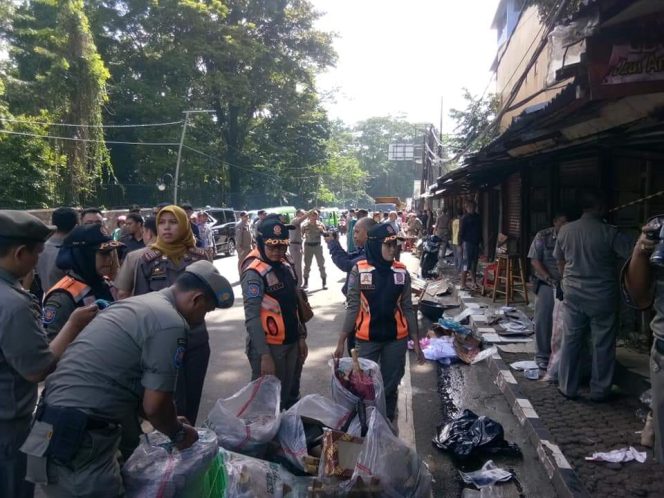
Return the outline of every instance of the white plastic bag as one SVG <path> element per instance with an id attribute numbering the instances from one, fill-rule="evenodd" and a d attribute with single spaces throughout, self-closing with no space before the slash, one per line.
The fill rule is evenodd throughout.
<path id="1" fill-rule="evenodd" d="M 275 376 L 263 376 L 249 384 L 229 398 L 218 400 L 209 414 L 205 424 L 217 434 L 220 446 L 227 449 L 252 456 L 261 456 L 267 445 L 276 435 L 280 424 L 280 401 L 281 383 Z"/>
<path id="2" fill-rule="evenodd" d="M 353 412 L 329 399 L 317 394 L 312 394 L 304 397 L 282 415 L 281 425 L 277 437 L 284 457 L 297 468 L 304 470 L 303 458 L 307 455 L 307 445 L 305 431 L 301 416 L 316 420 L 328 427 L 337 430 L 344 426 Z M 351 424 L 347 432 L 358 436 L 361 430 L 359 421 L 356 417 Z"/>
<path id="3" fill-rule="evenodd" d="M 127 498 L 173 498 L 183 496 L 184 492 L 188 493 L 202 485 L 201 479 L 217 454 L 218 448 L 217 438 L 213 431 L 206 429 L 198 429 L 199 438 L 197 442 L 188 449 L 180 451 L 174 448 L 168 437 L 159 432 L 155 431 L 141 438 L 141 442 L 122 468 L 122 474 Z"/>
<path id="4" fill-rule="evenodd" d="M 352 477 L 346 486 L 351 486 L 360 476 L 366 483 L 373 477 L 379 478 L 382 489 L 381 496 L 393 498 L 411 497 L 416 498 L 427 498 L 431 495 L 432 487 L 432 477 L 427 467 L 414 450 L 394 435 L 385 418 L 376 410 L 371 410 L 368 426 L 368 430 Z"/>
<path id="5" fill-rule="evenodd" d="M 379 365 L 371 360 L 359 358 L 361 369 L 372 376 L 375 394 L 375 399 L 372 401 L 365 401 L 366 406 L 375 406 L 384 416 L 386 412 L 384 387 Z M 331 379 L 331 389 L 332 399 L 338 404 L 343 406 L 349 410 L 353 410 L 357 404 L 359 398 L 343 386 L 335 374 L 335 360 L 329 360 L 328 365 L 330 366 L 332 374 Z M 347 357 L 339 359 L 339 369 L 344 372 L 350 372 L 352 369 L 352 359 Z"/>
<path id="6" fill-rule="evenodd" d="M 223 448 L 218 451 L 225 468 L 227 481 L 225 493 L 223 498 L 306 498 L 309 485 L 313 482 L 313 478 L 297 477 L 286 471 L 281 465 L 225 450 Z"/>

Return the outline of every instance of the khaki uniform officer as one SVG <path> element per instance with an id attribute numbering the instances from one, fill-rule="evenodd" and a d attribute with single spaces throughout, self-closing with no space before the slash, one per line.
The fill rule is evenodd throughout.
<path id="1" fill-rule="evenodd" d="M 149 422 L 158 430 L 167 435 L 179 449 L 190 447 L 197 439 L 196 429 L 177 420 L 173 394 L 192 330 L 204 322 L 205 314 L 217 308 L 227 308 L 233 304 L 233 295 L 230 285 L 209 261 L 200 261 L 190 265 L 173 286 L 160 291 L 119 301 L 101 312 L 85 329 L 64 356 L 54 373 L 48 377 L 41 402 L 37 410 L 34 424 L 23 450 L 33 457 L 28 464 L 28 475 L 33 482 L 41 484 L 48 498 L 83 497 L 98 498 L 123 496 L 123 491 L 117 452 L 124 427 L 136 424 L 140 408 Z"/>
<path id="2" fill-rule="evenodd" d="M 37 399 L 37 384 L 51 372 L 60 356 L 79 332 L 94 316 L 97 311 L 97 306 L 90 306 L 76 310 L 50 345 L 42 328 L 40 307 L 35 298 L 21 287 L 18 279 L 34 269 L 45 240 L 53 231 L 37 218 L 22 211 L 0 211 L 0 316 L 0 497 L 28 498 L 33 496 L 33 485 L 25 481 L 26 456 L 18 451 L 29 432 L 31 416 Z"/>
<path id="3" fill-rule="evenodd" d="M 319 220 L 319 216 L 318 211 L 314 210 L 308 212 L 308 219 L 302 225 L 302 233 L 304 237 L 304 265 L 303 276 L 304 282 L 302 288 L 308 288 L 308 280 L 311 268 L 312 259 L 315 255 L 322 281 L 322 287 L 326 290 L 326 277 L 323 252 L 321 242 L 322 235 L 326 230 L 325 226 Z"/>
<path id="4" fill-rule="evenodd" d="M 289 244 L 288 231 L 292 226 L 285 225 L 276 218 L 269 216 L 257 226 L 257 247 L 244 261 L 241 282 L 243 292 L 246 326 L 248 334 L 247 345 L 247 354 L 251 367 L 253 380 L 263 375 L 275 375 L 281 382 L 281 408 L 286 409 L 293 405 L 299 397 L 299 380 L 302 366 L 307 356 L 306 329 L 302 323 L 298 312 L 297 279 L 295 272 L 286 254 Z"/>
<path id="5" fill-rule="evenodd" d="M 157 239 L 143 255 L 135 270 L 134 296 L 161 290 L 173 284 L 189 265 L 194 262 L 208 259 L 204 249 L 195 247 L 195 239 L 191 231 L 189 222 L 184 211 L 176 206 L 167 206 L 162 208 L 157 216 Z M 184 367 L 178 378 L 178 386 L 176 394 L 176 402 L 179 415 L 184 416 L 195 425 L 210 354 L 209 336 L 204 322 L 192 331 L 188 343 L 187 353 L 184 363 Z M 175 236 L 167 238 L 169 222 L 176 221 L 177 228 Z"/>
<path id="6" fill-rule="evenodd" d="M 252 249 L 252 237 L 247 211 L 242 211 L 240 214 L 240 220 L 237 224 L 235 230 L 235 242 L 238 254 L 238 268 L 241 274 L 241 267 L 242 263 Z"/>
<path id="7" fill-rule="evenodd" d="M 293 261 L 298 280 L 298 286 L 302 287 L 302 230 L 301 232 L 302 223 L 306 220 L 307 216 L 305 211 L 301 209 L 298 209 L 292 223 L 294 228 L 288 232 L 290 241 L 289 252 Z"/>
<path id="8" fill-rule="evenodd" d="M 581 218 L 562 227 L 559 231 L 554 252 L 563 277 L 562 284 L 565 305 L 563 313 L 564 329 L 560 353 L 559 376 L 559 389 L 565 397 L 577 398 L 580 381 L 580 357 L 586 334 L 590 333 L 592 345 L 592 373 L 590 385 L 590 399 L 599 403 L 609 397 L 613 379 L 615 363 L 619 289 L 616 267 L 619 262 L 628 258 L 632 247 L 630 240 L 615 227 L 604 222 L 602 218 L 604 208 L 600 192 L 588 191 L 582 195 L 583 214 Z"/>

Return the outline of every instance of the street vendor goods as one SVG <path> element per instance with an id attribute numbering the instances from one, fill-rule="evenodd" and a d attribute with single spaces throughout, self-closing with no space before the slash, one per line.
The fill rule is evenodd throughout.
<path id="1" fill-rule="evenodd" d="M 359 368 L 362 373 L 363 382 L 367 382 L 367 377 L 371 379 L 372 389 L 365 385 L 364 391 L 356 391 L 357 385 L 353 383 L 353 378 L 360 378 L 358 372 L 353 373 L 353 360 L 349 358 L 331 359 L 328 364 L 332 370 L 331 390 L 334 401 L 350 410 L 356 409 L 358 401 L 362 401 L 367 406 L 376 406 L 379 411 L 384 414 L 386 410 L 385 405 L 385 397 L 383 381 L 378 364 L 370 360 L 362 358 L 358 358 L 359 364 Z"/>
<path id="2" fill-rule="evenodd" d="M 180 451 L 176 449 L 168 437 L 157 431 L 144 435 L 140 444 L 122 468 L 122 472 L 127 498 L 174 498 L 195 497 L 198 490 L 202 490 L 204 486 L 203 477 L 218 452 L 217 436 L 209 429 L 198 429 L 199 439 L 190 448 Z M 202 492 L 197 495 L 202 496 Z"/>
<path id="3" fill-rule="evenodd" d="M 228 398 L 218 400 L 208 416 L 205 425 L 214 431 L 219 439 L 219 445 L 224 448 L 241 453 L 254 456 L 262 456 L 268 444 L 276 435 L 279 429 L 280 421 L 280 403 L 281 383 L 275 376 L 263 376 L 250 383 L 232 396 Z"/>

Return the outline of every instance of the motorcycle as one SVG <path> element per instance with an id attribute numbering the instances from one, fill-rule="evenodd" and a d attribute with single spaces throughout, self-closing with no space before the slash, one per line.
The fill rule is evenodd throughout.
<path id="1" fill-rule="evenodd" d="M 424 239 L 422 246 L 422 253 L 420 261 L 421 269 L 421 277 L 425 279 L 430 278 L 435 278 L 435 274 L 433 271 L 437 265 L 439 252 L 442 241 L 442 239 L 435 235 L 431 235 Z"/>

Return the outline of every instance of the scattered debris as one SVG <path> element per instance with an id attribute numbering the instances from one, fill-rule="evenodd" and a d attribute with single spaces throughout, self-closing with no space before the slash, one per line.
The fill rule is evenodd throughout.
<path id="1" fill-rule="evenodd" d="M 512 472 L 499 468 L 492 460 L 488 460 L 479 470 L 466 473 L 460 472 L 461 477 L 465 483 L 474 485 L 479 489 L 490 486 L 498 482 L 506 482 L 512 479 L 514 476 Z"/>
<path id="2" fill-rule="evenodd" d="M 585 457 L 585 460 L 590 461 L 600 461 L 614 463 L 620 463 L 629 462 L 635 460 L 640 463 L 644 463 L 646 460 L 646 452 L 640 452 L 631 446 L 628 448 L 623 448 L 606 452 L 595 452 L 591 457 Z"/>

